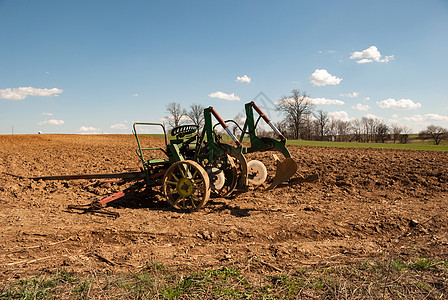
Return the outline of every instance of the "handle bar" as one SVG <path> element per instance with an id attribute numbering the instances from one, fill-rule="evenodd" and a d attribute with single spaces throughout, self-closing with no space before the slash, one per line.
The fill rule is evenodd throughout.
<path id="1" fill-rule="evenodd" d="M 238 147 L 241 146 L 241 143 L 230 130 L 228 127 L 229 127 L 226 123 L 212 107 L 210 105 L 209 110 L 216 119 L 220 124 L 227 132 L 230 137 L 231 137 Z"/>
<path id="2" fill-rule="evenodd" d="M 271 128 L 276 134 L 280 136 L 280 138 L 282 141 L 286 141 L 286 137 L 282 134 L 270 120 L 258 106 L 252 101 L 250 104 L 255 110 L 264 120 Z"/>

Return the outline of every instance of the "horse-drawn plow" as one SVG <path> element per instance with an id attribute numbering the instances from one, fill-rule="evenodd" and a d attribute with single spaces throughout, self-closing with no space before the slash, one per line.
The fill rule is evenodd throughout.
<path id="1" fill-rule="evenodd" d="M 194 211 L 204 207 L 212 194 L 221 197 L 229 197 L 248 191 L 251 185 L 259 186 L 266 189 L 271 189 L 281 186 L 296 184 L 307 181 L 314 181 L 318 179 L 317 175 L 293 178 L 297 170 L 297 164 L 291 157 L 290 153 L 286 147 L 286 138 L 254 102 L 245 104 L 246 119 L 242 128 L 233 120 L 224 121 L 212 107 L 204 108 L 204 125 L 202 130 L 196 125 L 184 125 L 173 128 L 169 136 L 164 125 L 159 123 L 133 123 L 133 130 L 138 146 L 136 151 L 141 163 L 140 171 L 134 172 L 107 174 L 87 174 L 31 177 L 27 179 L 38 180 L 114 179 L 113 178 L 134 182 L 131 186 L 123 190 L 98 200 L 82 205 L 70 205 L 69 209 L 76 209 L 88 212 L 99 212 L 117 215 L 103 210 L 106 205 L 131 193 L 143 189 L 160 189 L 169 204 L 176 209 L 188 211 Z M 277 155 L 273 155 L 278 164 L 275 176 L 267 183 L 267 171 L 265 166 L 260 160 L 246 160 L 247 153 L 270 151 L 278 152 L 283 156 L 283 160 L 279 159 Z M 144 127 L 158 127 L 163 131 L 165 147 L 146 147 L 142 142 L 142 132 Z M 260 119 L 264 121 L 273 131 L 277 138 L 260 137 L 256 134 Z M 218 132 L 217 127 L 221 127 L 231 139 L 232 143 L 224 142 L 221 136 Z M 228 123 L 233 123 L 240 132 L 238 138 L 230 129 Z M 256 120 L 254 111 L 259 115 Z"/>

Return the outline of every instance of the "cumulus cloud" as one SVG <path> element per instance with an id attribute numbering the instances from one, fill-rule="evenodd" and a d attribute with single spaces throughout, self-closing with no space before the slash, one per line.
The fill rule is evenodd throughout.
<path id="1" fill-rule="evenodd" d="M 305 97 L 304 100 L 306 102 L 315 105 L 342 105 L 346 104 L 343 101 L 334 99 L 321 98 L 317 98 Z M 294 104 L 295 100 L 292 98 L 285 98 L 277 102 L 275 102 L 276 105 L 285 104 Z"/>
<path id="2" fill-rule="evenodd" d="M 402 118 L 405 119 L 403 120 L 416 122 L 431 121 L 448 121 L 448 116 L 445 116 L 437 114 L 431 114 L 419 115 L 420 114 L 409 117 Z"/>
<path id="3" fill-rule="evenodd" d="M 315 86 L 336 85 L 340 84 L 343 78 L 339 78 L 330 74 L 327 70 L 323 69 L 316 69 L 313 74 L 309 77 L 311 83 Z"/>
<path id="4" fill-rule="evenodd" d="M 371 114 L 367 114 L 362 117 L 364 118 L 371 119 L 382 120 L 382 118 L 378 116 Z"/>
<path id="5" fill-rule="evenodd" d="M 355 91 L 355 92 L 343 94 L 342 92 L 340 95 L 340 96 L 345 97 L 354 98 L 359 96 L 359 93 Z"/>
<path id="6" fill-rule="evenodd" d="M 352 106 L 353 109 L 361 111 L 367 111 L 371 108 L 367 105 L 366 105 L 359 103 L 355 104 L 357 105 Z"/>
<path id="7" fill-rule="evenodd" d="M 362 51 L 356 51 L 351 54 L 350 58 L 358 61 L 355 61 L 359 64 L 369 63 L 373 62 L 386 63 L 393 59 L 394 59 L 394 55 L 386 56 L 382 56 L 377 47 L 375 46 L 370 46 L 370 47 Z"/>
<path id="8" fill-rule="evenodd" d="M 122 123 L 117 123 L 119 124 L 114 124 L 109 127 L 112 129 L 116 129 L 123 130 L 128 129 L 128 126 L 127 125 Z"/>
<path id="9" fill-rule="evenodd" d="M 225 100 L 234 101 L 238 101 L 241 99 L 233 93 L 232 94 L 228 94 L 220 91 L 217 91 L 217 92 L 209 94 L 208 96 L 212 98 L 217 98 Z"/>
<path id="10" fill-rule="evenodd" d="M 309 98 L 309 100 L 312 104 L 317 105 L 344 105 L 345 103 L 343 101 L 334 99 L 320 98 Z"/>
<path id="11" fill-rule="evenodd" d="M 57 125 L 57 126 L 65 124 L 63 120 L 59 120 L 51 119 L 52 120 L 43 121 L 38 123 L 39 126 L 48 125 Z"/>
<path id="12" fill-rule="evenodd" d="M 244 76 L 237 76 L 236 80 L 234 81 L 246 83 L 250 83 L 251 82 L 251 78 L 246 75 L 242 75 Z"/>
<path id="13" fill-rule="evenodd" d="M 397 101 L 394 99 L 388 99 L 377 102 L 376 102 L 381 108 L 392 109 L 399 109 L 408 110 L 421 108 L 422 105 L 419 103 L 415 103 L 410 99 L 401 99 Z"/>
<path id="14" fill-rule="evenodd" d="M 19 88 L 14 88 L 0 89 L 0 97 L 1 99 L 12 100 L 22 100 L 26 98 L 28 96 L 42 96 L 46 97 L 57 96 L 61 93 L 64 91 L 61 89 L 54 88 L 50 89 L 44 89 L 29 87 L 17 87 Z"/>
<path id="15" fill-rule="evenodd" d="M 346 121 L 351 121 L 351 120 L 348 116 L 347 112 L 343 111 L 336 111 L 334 112 L 329 112 L 328 115 L 329 117 L 334 119 L 343 121 L 348 122 Z"/>
<path id="16" fill-rule="evenodd" d="M 100 128 L 96 128 L 89 126 L 81 126 L 78 130 L 79 132 L 84 133 L 97 133 L 101 131 L 101 129 Z"/>
<path id="17" fill-rule="evenodd" d="M 49 113 L 43 112 L 45 113 L 41 113 L 41 115 L 52 116 L 53 116 L 53 113 Z"/>

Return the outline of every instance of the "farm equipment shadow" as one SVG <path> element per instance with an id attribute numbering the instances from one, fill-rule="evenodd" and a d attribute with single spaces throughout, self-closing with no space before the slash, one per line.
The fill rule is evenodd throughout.
<path id="1" fill-rule="evenodd" d="M 128 209 L 143 209 L 165 211 L 180 213 L 186 213 L 186 211 L 181 211 L 171 206 L 165 199 L 161 192 L 153 189 L 144 189 L 144 190 L 132 193 L 114 201 L 109 203 L 104 207 L 106 210 L 102 212 L 97 210 L 88 210 L 81 212 L 75 212 L 78 213 L 102 213 L 107 212 L 108 207 L 111 207 L 119 209 L 127 208 Z M 237 205 L 230 204 L 228 199 L 216 197 L 215 198 L 211 198 L 203 209 L 207 213 L 215 213 L 219 212 L 224 213 L 228 213 L 233 216 L 238 217 L 247 217 L 251 216 L 251 212 L 275 212 L 275 210 L 250 208 L 241 208 Z M 73 213 L 75 211 L 68 211 Z"/>
<path id="2" fill-rule="evenodd" d="M 122 198 L 112 202 L 107 205 L 109 207 L 119 208 L 140 209 L 144 208 L 154 210 L 177 211 L 167 203 L 164 199 L 162 193 L 153 189 L 145 189 L 139 192 L 133 193 Z"/>
<path id="3" fill-rule="evenodd" d="M 240 206 L 236 205 L 232 205 L 223 201 L 218 201 L 218 199 L 223 199 L 221 198 L 217 198 L 208 202 L 207 207 L 211 210 L 210 213 L 223 212 L 224 212 L 228 211 L 232 216 L 239 217 L 247 217 L 251 216 L 251 212 L 276 212 L 276 210 L 267 209 L 245 208 L 240 208 Z"/>

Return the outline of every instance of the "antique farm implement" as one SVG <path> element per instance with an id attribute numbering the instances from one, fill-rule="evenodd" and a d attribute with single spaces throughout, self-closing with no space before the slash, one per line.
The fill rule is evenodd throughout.
<path id="1" fill-rule="evenodd" d="M 212 107 L 204 109 L 204 128 L 200 131 L 198 125 L 185 125 L 172 128 L 170 140 L 164 125 L 157 123 L 133 123 L 133 130 L 138 146 L 136 151 L 141 163 L 140 172 L 134 172 L 110 174 L 90 174 L 32 177 L 28 179 L 37 180 L 109 179 L 116 178 L 134 182 L 134 184 L 122 191 L 84 205 L 70 205 L 70 209 L 81 209 L 87 211 L 100 211 L 106 204 L 143 188 L 161 187 L 161 191 L 170 205 L 177 209 L 192 211 L 200 209 L 206 204 L 211 194 L 226 197 L 247 191 L 250 185 L 260 185 L 264 183 L 267 177 L 266 168 L 262 162 L 255 160 L 247 161 L 245 154 L 266 151 L 275 151 L 281 153 L 285 158 L 282 162 L 277 158 L 277 168 L 276 173 L 267 189 L 271 189 L 286 183 L 294 184 L 299 182 L 316 180 L 317 176 L 308 179 L 302 178 L 290 179 L 296 172 L 297 166 L 285 145 L 286 139 L 254 102 L 245 104 L 246 120 L 242 128 L 234 120 L 224 121 Z M 145 127 L 155 127 L 160 127 L 164 135 L 164 147 L 147 147 L 143 146 L 141 130 Z M 262 118 L 280 139 L 261 137 L 257 135 L 257 125 Z M 221 126 L 232 140 L 231 144 L 223 142 L 221 136 L 217 133 L 216 126 Z M 235 136 L 228 126 L 227 122 L 233 122 L 241 132 L 239 137 Z M 248 134 L 250 143 L 248 147 L 245 138 Z M 254 111 L 258 113 L 258 117 L 255 121 Z M 213 116 L 218 122 L 213 126 Z"/>

